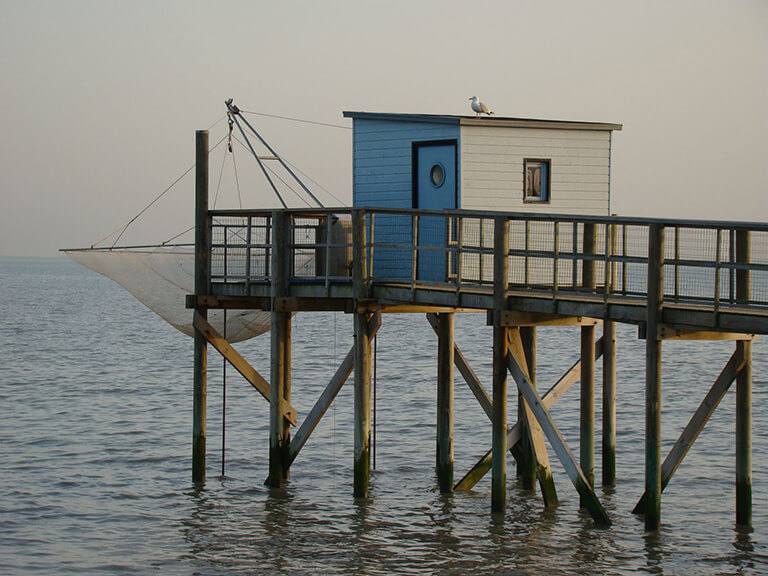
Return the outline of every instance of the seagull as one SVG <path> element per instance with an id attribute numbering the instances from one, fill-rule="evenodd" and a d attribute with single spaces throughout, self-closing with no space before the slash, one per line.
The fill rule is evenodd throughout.
<path id="1" fill-rule="evenodd" d="M 473 96 L 468 99 L 472 101 L 471 106 L 472 110 L 476 112 L 476 117 L 479 117 L 483 114 L 492 115 L 493 111 L 490 110 L 486 104 L 482 102 L 478 102 L 477 96 Z"/>

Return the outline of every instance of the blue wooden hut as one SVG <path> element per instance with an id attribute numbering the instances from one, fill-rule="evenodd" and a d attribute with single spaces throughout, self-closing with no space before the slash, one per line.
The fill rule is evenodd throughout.
<path id="1" fill-rule="evenodd" d="M 428 210 L 459 209 L 594 215 L 610 215 L 610 169 L 612 133 L 623 127 L 619 124 L 511 118 L 421 114 L 376 113 L 345 111 L 344 116 L 353 119 L 353 205 L 359 207 L 413 208 Z M 422 249 L 419 258 L 419 278 L 442 280 L 450 265 L 437 250 L 432 256 Z M 431 243 L 438 248 L 451 240 L 443 225 L 425 218 L 419 224 L 419 246 L 425 248 Z M 379 250 L 378 270 L 392 266 L 391 273 L 397 275 L 400 268 L 406 275 L 402 255 Z M 412 232 L 401 226 L 389 226 L 392 243 L 405 243 Z"/>

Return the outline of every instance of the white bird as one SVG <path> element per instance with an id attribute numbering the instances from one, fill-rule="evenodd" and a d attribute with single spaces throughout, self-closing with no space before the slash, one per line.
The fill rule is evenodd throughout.
<path id="1" fill-rule="evenodd" d="M 476 117 L 480 117 L 482 113 L 483 114 L 492 115 L 493 111 L 489 109 L 487 105 L 483 102 L 479 102 L 477 96 L 473 96 L 468 99 L 472 101 L 471 106 L 472 110 L 476 113 Z"/>

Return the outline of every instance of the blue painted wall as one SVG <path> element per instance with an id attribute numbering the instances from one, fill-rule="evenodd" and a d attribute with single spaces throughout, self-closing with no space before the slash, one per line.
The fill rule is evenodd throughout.
<path id="1" fill-rule="evenodd" d="M 359 118 L 354 120 L 353 146 L 353 207 L 387 207 L 412 208 L 412 142 L 452 139 L 459 139 L 459 124 L 448 125 L 432 123 L 372 120 Z"/>
<path id="2" fill-rule="evenodd" d="M 413 208 L 412 143 L 417 142 L 454 139 L 459 141 L 459 124 L 450 125 L 431 123 L 377 120 L 356 118 L 354 122 L 353 143 L 353 207 Z M 373 252 L 373 272 L 375 277 L 410 281 L 413 273 L 413 256 L 411 250 L 400 250 L 389 247 L 378 247 Z M 411 244 L 412 232 L 410 218 L 392 215 L 379 215 L 376 219 L 374 230 L 376 243 L 384 242 L 407 245 Z"/>

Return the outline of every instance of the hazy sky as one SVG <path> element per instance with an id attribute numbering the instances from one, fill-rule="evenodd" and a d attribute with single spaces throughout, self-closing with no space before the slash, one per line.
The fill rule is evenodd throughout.
<path id="1" fill-rule="evenodd" d="M 764 0 L 543 0 L 491 2 L 346 1 L 322 2 L 229 1 L 225 2 L 0 0 L 0 201 L 0 255 L 54 255 L 59 247 L 89 246 L 128 221 L 194 162 L 194 130 L 209 127 L 224 115 L 224 100 L 231 97 L 246 110 L 351 126 L 341 115 L 342 110 L 468 114 L 468 97 L 476 93 L 501 116 L 616 122 L 625 126 L 614 138 L 612 169 L 612 210 L 620 214 L 764 221 L 768 220 L 768 3 Z M 343 200 L 351 199 L 351 131 L 250 117 L 283 155 Z M 189 176 L 131 228 L 130 242 L 162 241 L 192 224 L 193 182 Z M 244 205 L 275 206 L 264 190 L 241 181 Z M 220 206 L 237 204 L 231 168 L 226 168 Z M 216 187 L 224 155 L 212 154 L 212 188 Z M 236 152 L 239 172 L 249 163 L 244 151 Z M 212 143 L 224 132 L 221 121 L 211 132 Z"/>

